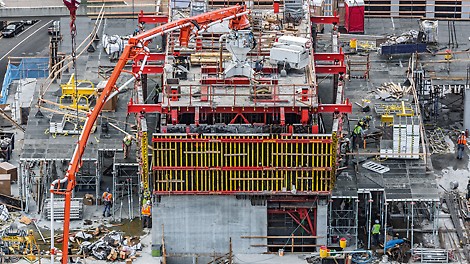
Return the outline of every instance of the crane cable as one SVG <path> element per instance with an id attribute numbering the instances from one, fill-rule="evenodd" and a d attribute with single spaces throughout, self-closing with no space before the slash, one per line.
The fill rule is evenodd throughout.
<path id="1" fill-rule="evenodd" d="M 74 69 L 74 73 L 75 79 L 74 77 L 75 94 L 76 116 L 77 127 L 79 124 L 79 103 L 78 82 L 78 74 L 76 64 L 76 34 L 77 36 L 76 27 L 76 15 L 75 10 L 70 9 L 70 16 L 71 20 L 70 25 L 70 31 L 72 47 L 71 55 L 72 57 L 72 64 Z M 77 144 L 79 143 L 79 141 L 78 143 L 79 137 L 77 140 Z"/>

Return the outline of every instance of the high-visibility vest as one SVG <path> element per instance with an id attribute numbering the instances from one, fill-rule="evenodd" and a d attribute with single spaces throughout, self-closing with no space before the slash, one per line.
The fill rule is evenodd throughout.
<path id="1" fill-rule="evenodd" d="M 372 234 L 379 234 L 380 232 L 381 225 L 379 224 L 374 224 L 372 228 Z"/>
<path id="2" fill-rule="evenodd" d="M 457 143 L 460 144 L 466 145 L 467 143 L 466 137 L 464 135 L 460 135 L 458 139 Z"/>
<path id="3" fill-rule="evenodd" d="M 151 212 L 151 210 L 150 212 L 151 208 L 150 206 L 146 204 L 146 205 L 143 206 L 142 211 L 142 215 L 150 216 Z"/>
<path id="4" fill-rule="evenodd" d="M 112 194 L 107 192 L 104 192 L 102 198 L 104 199 L 102 200 L 108 201 L 112 201 Z"/>
<path id="5" fill-rule="evenodd" d="M 356 125 L 356 127 L 354 129 L 353 133 L 356 135 L 360 135 L 362 130 L 362 127 L 360 125 Z"/>

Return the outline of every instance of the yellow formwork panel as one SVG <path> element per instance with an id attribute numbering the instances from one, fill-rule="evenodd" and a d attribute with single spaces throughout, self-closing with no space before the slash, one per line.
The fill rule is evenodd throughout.
<path id="1" fill-rule="evenodd" d="M 195 136 L 189 135 L 153 134 L 153 160 L 156 192 L 228 192 L 241 191 L 252 192 L 271 191 L 302 191 L 329 192 L 333 188 L 335 171 L 337 143 L 335 135 L 258 135 L 203 135 Z"/>

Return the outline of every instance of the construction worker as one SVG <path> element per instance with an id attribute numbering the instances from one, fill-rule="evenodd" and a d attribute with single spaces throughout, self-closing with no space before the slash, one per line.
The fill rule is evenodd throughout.
<path id="1" fill-rule="evenodd" d="M 151 199 L 150 191 L 147 190 L 144 192 L 142 204 L 145 205 L 147 202 L 148 201 L 152 200 Z"/>
<path id="2" fill-rule="evenodd" d="M 364 136 L 364 131 L 363 126 L 364 124 L 361 120 L 355 127 L 352 134 L 352 148 L 353 152 L 356 148 L 357 143 L 358 144 L 360 138 Z"/>
<path id="3" fill-rule="evenodd" d="M 462 159 L 464 151 L 464 147 L 467 143 L 466 137 L 465 135 L 465 131 L 462 131 L 457 140 L 457 151 L 458 151 L 457 155 L 457 159 Z"/>
<path id="4" fill-rule="evenodd" d="M 375 220 L 375 224 L 372 227 L 372 232 L 373 244 L 374 246 L 378 246 L 380 241 L 379 240 L 381 226 L 379 222 L 379 220 Z"/>
<path id="5" fill-rule="evenodd" d="M 361 123 L 362 121 L 362 125 L 361 125 L 364 130 L 368 129 L 369 128 L 369 124 L 372 119 L 372 117 L 370 116 L 364 116 L 366 117 L 362 117 L 360 120 Z"/>
<path id="6" fill-rule="evenodd" d="M 132 137 L 131 135 L 127 135 L 127 136 L 123 138 L 123 145 L 124 153 L 124 157 L 126 160 L 129 156 L 130 151 L 131 149 L 132 141 Z"/>
<path id="7" fill-rule="evenodd" d="M 111 216 L 112 197 L 112 195 L 108 187 L 104 193 L 103 193 L 102 197 L 104 206 L 103 217 L 110 216 Z"/>
<path id="8" fill-rule="evenodd" d="M 149 200 L 143 205 L 142 210 L 142 227 L 145 228 L 150 228 L 152 227 L 151 218 L 151 201 Z"/>

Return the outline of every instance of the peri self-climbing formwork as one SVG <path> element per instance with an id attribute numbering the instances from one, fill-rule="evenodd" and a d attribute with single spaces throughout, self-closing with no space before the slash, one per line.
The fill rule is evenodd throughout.
<path id="1" fill-rule="evenodd" d="M 157 193 L 201 193 L 219 192 L 223 193 L 272 191 L 277 192 L 295 191 L 308 192 L 329 192 L 334 184 L 336 164 L 336 144 L 337 140 L 335 134 L 325 135 L 279 135 L 257 134 L 244 135 L 240 134 L 227 135 L 207 134 L 202 135 L 180 134 L 153 134 L 153 170 L 155 174 L 156 184 L 155 189 Z"/>

